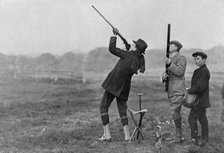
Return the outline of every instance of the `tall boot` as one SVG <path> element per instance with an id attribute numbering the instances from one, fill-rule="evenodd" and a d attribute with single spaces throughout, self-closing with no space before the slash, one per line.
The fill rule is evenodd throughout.
<path id="1" fill-rule="evenodd" d="M 201 147 L 202 145 L 202 147 L 206 145 L 206 144 L 209 140 L 208 129 L 209 128 L 205 126 L 204 128 L 202 125 L 202 141 L 200 145 Z"/>
<path id="2" fill-rule="evenodd" d="M 185 140 L 184 139 L 182 132 L 182 128 L 176 128 L 176 139 L 179 141 Z"/>
<path id="3" fill-rule="evenodd" d="M 174 138 L 171 142 L 171 143 L 178 144 L 183 142 L 184 140 L 184 138 L 182 134 L 182 128 L 176 128 L 176 133 Z"/>
<path id="4" fill-rule="evenodd" d="M 123 127 L 123 128 L 125 136 L 125 141 L 129 141 L 130 139 L 129 127 L 130 126 L 126 125 L 124 126 Z"/>
<path id="5" fill-rule="evenodd" d="M 107 124 L 103 126 L 104 133 L 102 137 L 98 138 L 96 138 L 100 141 L 105 141 L 110 142 L 111 141 L 111 137 L 110 133 L 109 124 Z"/>
<path id="6" fill-rule="evenodd" d="M 198 131 L 197 130 L 195 131 L 191 131 L 191 142 L 196 145 L 198 145 L 199 144 L 198 139 Z"/>
<path id="7" fill-rule="evenodd" d="M 174 140 L 171 141 L 171 143 L 180 143 L 184 141 L 184 138 L 182 134 L 182 124 L 181 126 L 182 122 L 182 119 L 180 118 L 176 120 L 175 119 L 175 123 L 176 131 Z"/>

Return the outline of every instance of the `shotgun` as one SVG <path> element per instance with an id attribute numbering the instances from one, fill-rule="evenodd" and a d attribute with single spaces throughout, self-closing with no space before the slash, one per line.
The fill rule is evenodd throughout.
<path id="1" fill-rule="evenodd" d="M 103 16 L 92 4 L 93 9 L 108 23 L 117 33 L 118 35 L 121 39 L 125 45 L 126 49 L 129 50 L 131 46 L 124 37 L 123 37 L 119 31 L 120 30 L 118 30 Z"/>
<path id="2" fill-rule="evenodd" d="M 170 32 L 171 26 L 172 25 L 168 24 L 167 35 L 167 44 L 166 53 L 166 57 L 169 58 L 169 50 L 170 36 Z M 169 80 L 168 76 L 165 81 L 164 79 L 165 87 L 165 92 L 168 92 L 168 78 Z M 166 74 L 169 75 L 168 72 L 168 70 L 169 64 L 166 64 L 165 66 L 166 70 Z"/>

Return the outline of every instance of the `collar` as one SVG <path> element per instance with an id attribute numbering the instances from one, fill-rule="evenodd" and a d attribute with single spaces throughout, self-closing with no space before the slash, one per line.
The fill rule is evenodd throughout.
<path id="1" fill-rule="evenodd" d="M 179 53 L 177 52 L 176 52 L 172 54 L 172 57 L 170 54 L 171 59 L 172 58 L 177 54 Z"/>
<path id="2" fill-rule="evenodd" d="M 138 49 L 134 50 L 136 51 L 130 51 L 132 52 L 139 57 L 143 56 L 142 55 L 141 51 Z"/>
<path id="3" fill-rule="evenodd" d="M 206 64 L 205 63 L 203 64 L 202 65 L 198 67 L 198 69 L 201 68 L 206 67 Z"/>
<path id="4" fill-rule="evenodd" d="M 171 59 L 173 59 L 180 56 L 180 54 L 181 53 L 177 52 L 175 54 L 174 53 L 172 57 L 170 56 Z"/>

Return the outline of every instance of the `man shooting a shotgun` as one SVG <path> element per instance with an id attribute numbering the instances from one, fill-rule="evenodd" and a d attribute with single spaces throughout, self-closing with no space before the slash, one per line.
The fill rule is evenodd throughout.
<path id="1" fill-rule="evenodd" d="M 98 140 L 103 141 L 111 141 L 111 138 L 109 126 L 109 117 L 108 110 L 112 102 L 116 97 L 117 105 L 122 124 L 125 136 L 125 141 L 129 141 L 130 137 L 129 130 L 127 112 L 127 102 L 131 85 L 131 81 L 133 74 L 137 74 L 139 69 L 140 73 L 144 73 L 145 69 L 145 64 L 144 55 L 145 51 L 148 46 L 147 46 L 146 42 L 141 39 L 136 40 L 138 41 L 133 41 L 133 44 L 131 46 L 130 51 L 127 51 L 116 47 L 116 45 L 118 30 L 114 28 L 113 31 L 114 35 L 110 37 L 109 49 L 110 53 L 120 58 L 120 59 L 113 69 L 108 75 L 101 86 L 105 89 L 103 97 L 101 101 L 100 108 L 100 112 L 103 125 L 104 133 L 102 137 L 98 138 Z"/>
<path id="2" fill-rule="evenodd" d="M 104 132 L 102 137 L 98 138 L 98 140 L 103 141 L 111 141 L 111 136 L 109 126 L 109 117 L 108 110 L 114 98 L 116 98 L 117 104 L 118 109 L 122 124 L 125 136 L 125 141 L 130 141 L 130 136 L 128 123 L 127 110 L 127 102 L 129 95 L 131 85 L 131 81 L 133 74 L 137 74 L 139 72 L 144 73 L 145 69 L 145 61 L 144 57 L 145 51 L 148 46 L 146 42 L 141 39 L 136 40 L 138 41 L 133 41 L 133 43 L 130 47 L 125 38 L 121 35 L 117 29 L 113 27 L 97 9 L 93 6 L 92 6 L 108 24 L 112 27 L 114 35 L 110 37 L 109 48 L 110 53 L 120 58 L 119 60 L 113 69 L 108 75 L 104 81 L 101 86 L 105 89 L 103 97 L 100 104 L 100 113 L 103 125 Z M 117 34 L 125 44 L 126 50 L 121 49 L 116 47 Z"/>

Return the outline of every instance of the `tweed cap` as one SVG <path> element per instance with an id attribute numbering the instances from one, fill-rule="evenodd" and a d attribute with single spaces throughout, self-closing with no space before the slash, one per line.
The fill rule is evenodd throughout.
<path id="1" fill-rule="evenodd" d="M 169 44 L 174 44 L 178 47 L 177 50 L 179 51 L 183 46 L 179 41 L 173 40 L 172 42 L 171 40 Z"/>
<path id="2" fill-rule="evenodd" d="M 207 58 L 207 54 L 201 51 L 200 51 L 193 53 L 192 56 L 195 57 L 199 55 L 200 57 L 201 55 L 201 57 L 206 59 Z"/>

